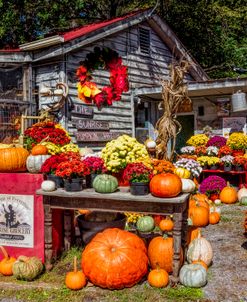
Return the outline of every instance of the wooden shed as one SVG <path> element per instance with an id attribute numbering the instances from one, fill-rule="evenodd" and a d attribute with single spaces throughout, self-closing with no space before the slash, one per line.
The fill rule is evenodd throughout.
<path id="1" fill-rule="evenodd" d="M 122 133 L 126 133 L 135 136 L 142 140 L 153 134 L 153 129 L 159 115 L 157 107 L 158 102 L 148 97 L 138 97 L 137 89 L 155 87 L 160 86 L 160 80 L 169 78 L 169 66 L 172 62 L 186 59 L 192 62 L 187 81 L 204 81 L 208 79 L 206 74 L 196 61 L 192 58 L 171 29 L 153 10 L 149 9 L 131 13 L 127 15 L 103 22 L 87 25 L 73 30 L 21 45 L 18 50 L 0 51 L 0 65 L 1 69 L 14 67 L 22 69 L 22 77 L 16 85 L 16 90 L 21 90 L 21 101 L 28 103 L 30 113 L 35 113 L 43 106 L 57 101 L 58 97 L 54 95 L 48 96 L 41 93 L 44 87 L 55 89 L 58 83 L 64 83 L 68 85 L 69 91 L 66 103 L 59 113 L 60 122 L 68 129 L 73 138 L 79 145 L 100 148 L 107 141 Z M 117 52 L 128 69 L 129 91 L 122 94 L 121 101 L 113 102 L 112 106 L 104 107 L 99 111 L 95 105 L 85 104 L 78 98 L 76 70 L 87 55 L 93 51 L 95 47 L 107 47 Z M 93 71 L 93 79 L 100 88 L 109 82 L 109 73 L 101 69 Z"/>

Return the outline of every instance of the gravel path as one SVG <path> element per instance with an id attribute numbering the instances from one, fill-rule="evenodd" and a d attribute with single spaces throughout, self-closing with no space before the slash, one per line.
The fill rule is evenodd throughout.
<path id="1" fill-rule="evenodd" d="M 214 253 L 213 264 L 208 271 L 208 284 L 204 287 L 205 297 L 209 299 L 212 302 L 247 302 L 247 237 L 244 236 L 244 231 L 243 224 L 246 207 L 235 205 L 221 205 L 222 215 L 221 222 L 217 225 L 210 225 L 202 231 L 203 236 L 211 242 Z"/>

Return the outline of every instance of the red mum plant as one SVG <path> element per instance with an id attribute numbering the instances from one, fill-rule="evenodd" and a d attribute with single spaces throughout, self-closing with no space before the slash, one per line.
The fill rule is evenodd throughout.
<path id="1" fill-rule="evenodd" d="M 235 158 L 234 156 L 233 163 L 235 166 L 242 166 L 246 164 L 247 163 L 247 159 L 243 156 L 236 156 Z"/>
<path id="2" fill-rule="evenodd" d="M 55 175 L 59 176 L 63 178 L 66 178 L 70 179 L 75 178 L 80 178 L 82 177 L 90 174 L 90 170 L 82 161 L 78 160 L 70 160 L 72 161 L 67 161 L 63 162 L 58 165 L 56 170 Z"/>
<path id="3" fill-rule="evenodd" d="M 151 179 L 153 176 L 152 170 L 146 166 L 142 163 L 129 163 L 124 170 L 123 175 L 123 179 L 124 179 L 130 182 L 139 182 L 148 183 Z"/>
<path id="4" fill-rule="evenodd" d="M 219 150 L 218 155 L 220 157 L 222 157 L 226 155 L 230 155 L 232 154 L 232 150 L 229 146 L 225 145 L 226 146 L 222 146 Z"/>
<path id="5" fill-rule="evenodd" d="M 54 175 L 58 166 L 61 162 L 63 162 L 67 160 L 65 156 L 62 154 L 58 155 L 53 155 L 49 158 L 43 163 L 41 168 L 41 172 L 47 174 L 52 174 Z"/>
<path id="6" fill-rule="evenodd" d="M 198 146 L 197 148 L 196 146 L 195 153 L 197 156 L 203 156 L 207 154 L 207 148 L 204 146 Z"/>
<path id="7" fill-rule="evenodd" d="M 105 173 L 107 170 L 104 164 L 104 163 L 103 159 L 95 156 L 89 156 L 86 158 L 82 160 L 84 161 L 82 161 L 90 170 L 91 174 L 98 174 Z"/>

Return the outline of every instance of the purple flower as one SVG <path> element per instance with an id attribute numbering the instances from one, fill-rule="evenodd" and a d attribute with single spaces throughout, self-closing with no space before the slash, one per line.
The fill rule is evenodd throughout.
<path id="1" fill-rule="evenodd" d="M 219 193 L 227 184 L 225 180 L 222 178 L 218 176 L 212 175 L 214 176 L 209 176 L 202 181 L 199 188 L 199 191 L 204 194 L 209 194 L 215 192 Z"/>
<path id="2" fill-rule="evenodd" d="M 227 139 L 221 136 L 213 136 L 213 137 L 209 139 L 206 145 L 207 147 L 212 146 L 218 147 L 219 148 L 226 145 L 226 143 Z"/>

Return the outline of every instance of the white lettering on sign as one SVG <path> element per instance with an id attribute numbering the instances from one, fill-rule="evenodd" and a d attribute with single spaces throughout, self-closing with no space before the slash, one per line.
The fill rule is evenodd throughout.
<path id="1" fill-rule="evenodd" d="M 75 134 L 77 141 L 94 142 L 111 141 L 109 140 L 115 139 L 119 136 L 123 134 L 124 133 L 114 132 L 76 132 L 73 134 Z"/>

